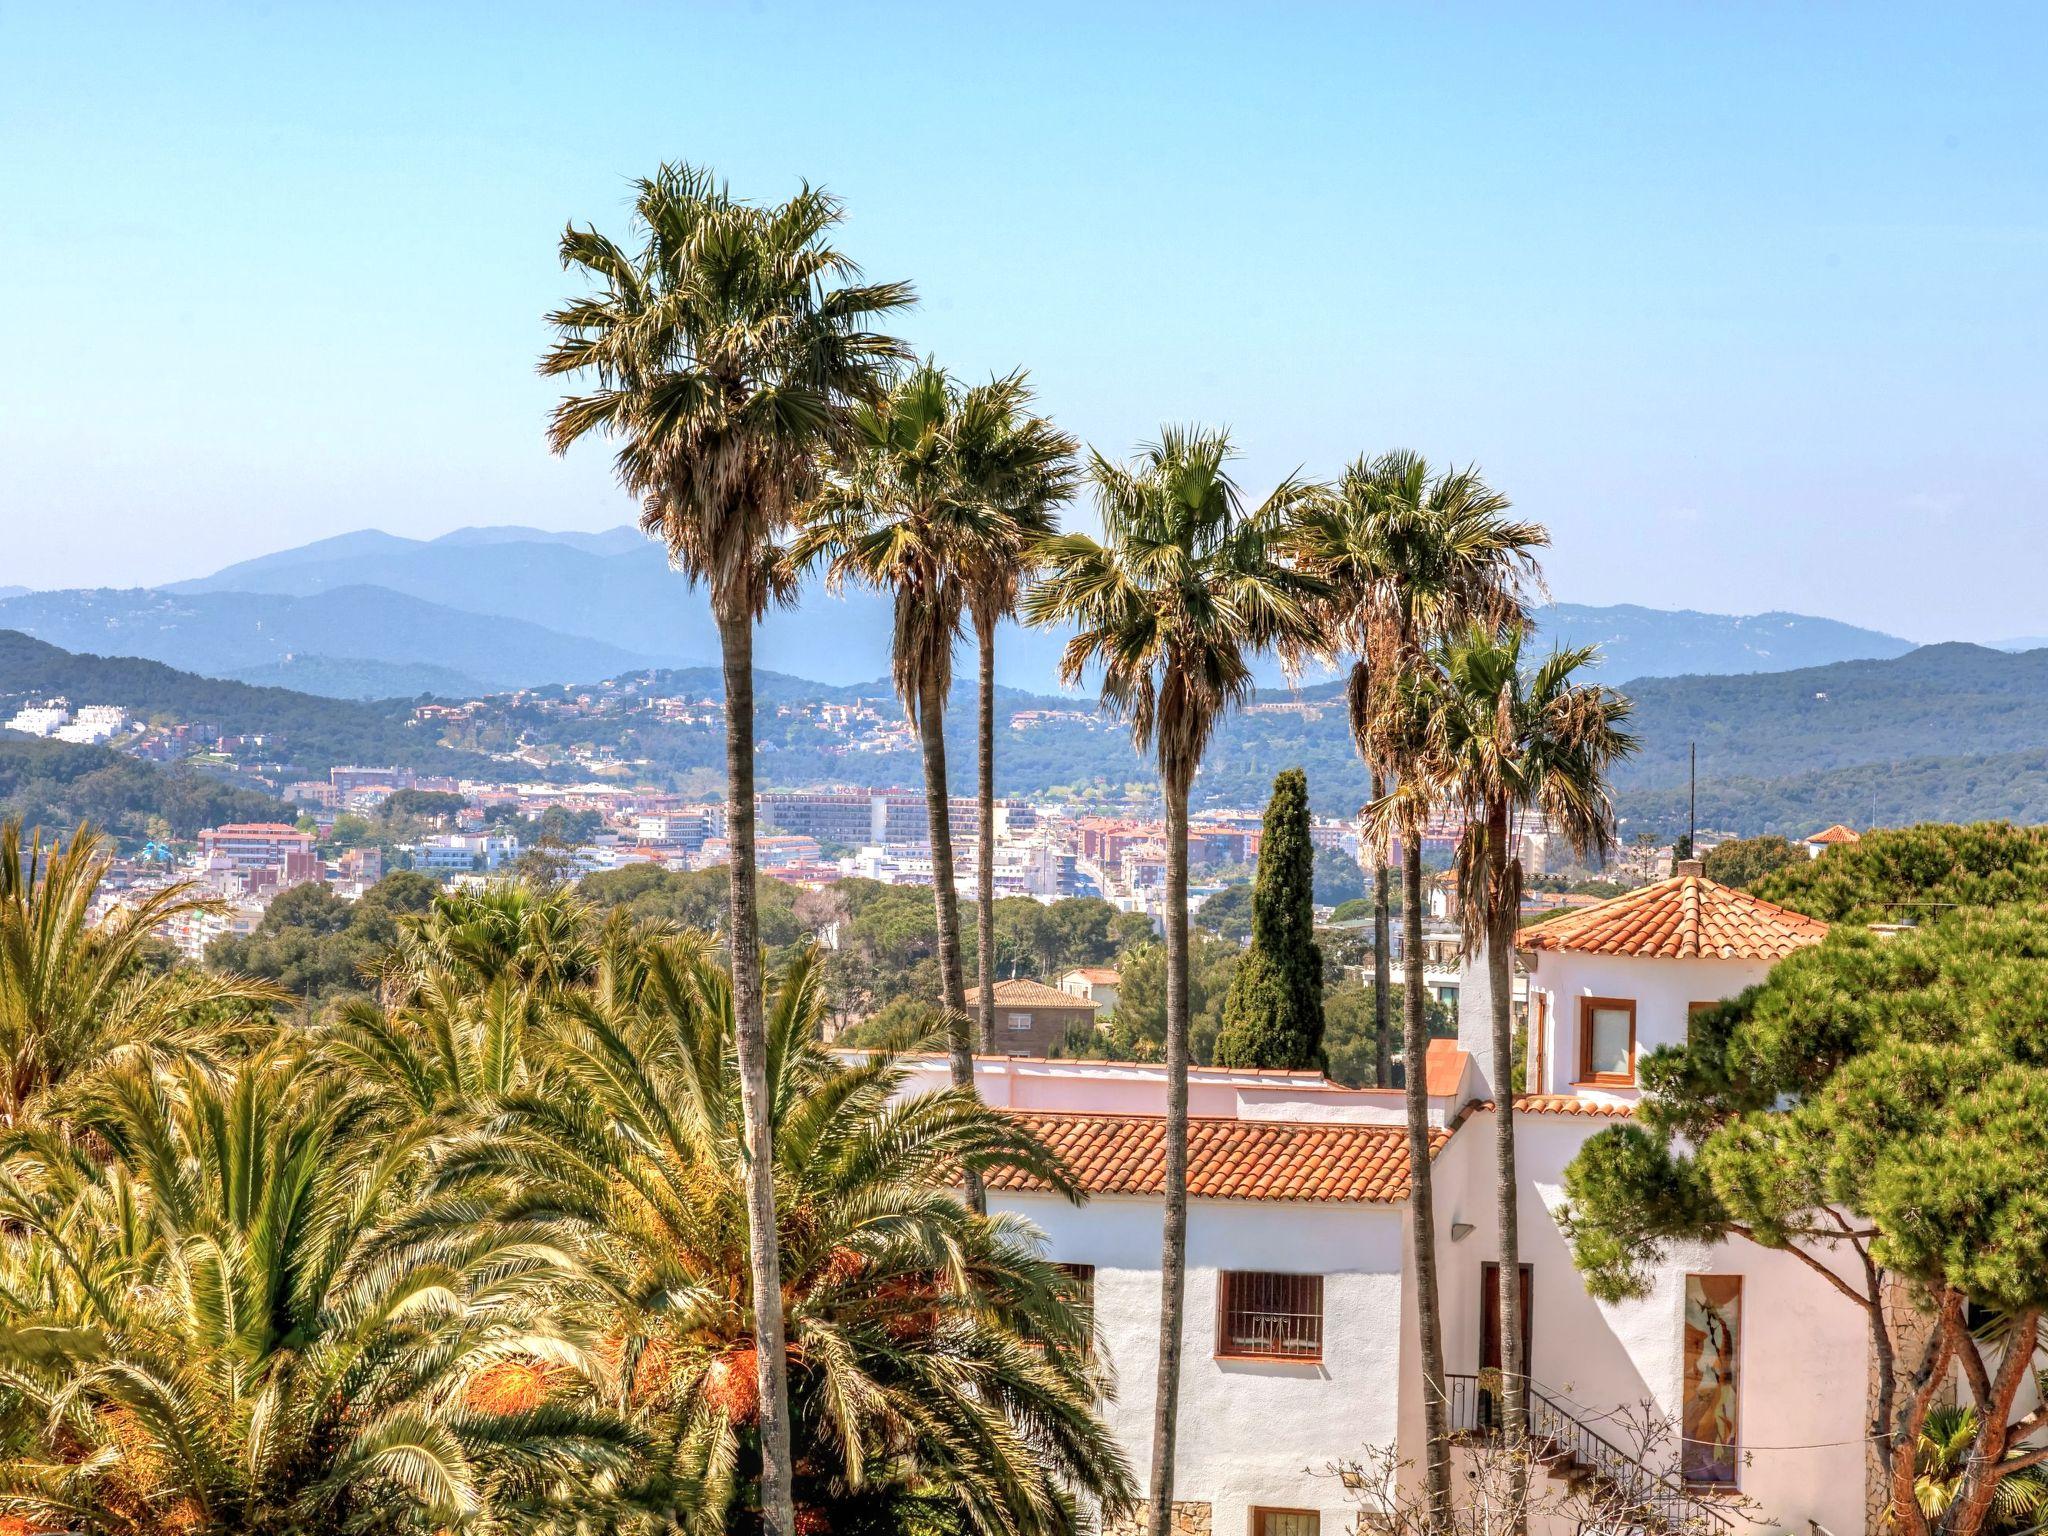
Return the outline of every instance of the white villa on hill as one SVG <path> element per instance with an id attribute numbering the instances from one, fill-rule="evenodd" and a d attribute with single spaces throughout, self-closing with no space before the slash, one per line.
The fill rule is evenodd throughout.
<path id="1" fill-rule="evenodd" d="M 1533 1092 L 1517 1101 L 1522 1259 L 1528 1271 L 1530 1375 L 1549 1425 L 1619 1439 L 1617 1417 L 1651 1404 L 1686 1436 L 1667 1471 L 1690 1519 L 1719 1530 L 1715 1511 L 1739 1493 L 1759 1529 L 1855 1536 L 1872 1529 L 1865 1457 L 1869 1351 L 1864 1318 L 1794 1259 L 1737 1243 L 1677 1253 L 1646 1299 L 1610 1307 L 1586 1295 L 1556 1218 L 1564 1169 L 1587 1137 L 1633 1111 L 1637 1062 L 1655 1046 L 1683 1041 L 1693 1007 L 1737 994 L 1793 950 L 1819 941 L 1825 925 L 1704 879 L 1691 863 L 1674 877 L 1528 932 Z M 1402 1095 L 1342 1088 L 1313 1073 L 1197 1069 L 1192 1073 L 1188 1282 L 1176 1491 L 1181 1528 L 1223 1536 L 1340 1536 L 1359 1512 L 1331 1467 L 1379 1445 L 1419 1468 L 1424 1438 Z M 981 1093 L 1025 1116 L 1068 1159 L 1091 1196 L 1078 1208 L 1016 1176 L 995 1180 L 990 1204 L 1029 1217 L 1045 1235 L 1050 1256 L 1091 1278 L 1098 1337 L 1118 1381 L 1107 1415 L 1141 1474 L 1149 1464 L 1157 1348 L 1165 1080 L 1156 1066 L 988 1057 L 976 1063 Z M 1487 1041 L 1477 1034 L 1433 1045 L 1427 1065 L 1446 1360 L 1455 1428 L 1477 1428 L 1479 1372 L 1495 1363 L 1493 1098 Z M 944 1082 L 944 1061 L 922 1064 L 913 1087 Z"/>

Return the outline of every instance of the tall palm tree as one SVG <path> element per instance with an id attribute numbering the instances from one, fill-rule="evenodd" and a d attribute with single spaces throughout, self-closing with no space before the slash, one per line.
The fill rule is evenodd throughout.
<path id="1" fill-rule="evenodd" d="M 978 1023 L 982 1050 L 996 1051 L 994 987 L 995 735 L 995 641 L 999 623 L 1015 614 L 1022 582 L 1036 563 L 1039 547 L 1057 532 L 1055 512 L 1074 490 L 1076 440 L 1029 410 L 1032 396 L 1021 371 L 970 393 L 963 405 L 961 472 L 963 534 L 958 562 L 967 614 L 976 638 L 978 658 L 977 771 L 977 907 Z"/>
<path id="2" fill-rule="evenodd" d="M 943 717 L 952 682 L 953 651 L 964 613 L 973 606 L 979 631 L 985 616 L 984 671 L 992 666 L 993 624 L 1014 597 L 1016 564 L 1039 535 L 1062 486 L 1072 442 L 1023 408 L 1030 398 L 1020 374 L 962 391 L 929 361 L 907 373 L 880 403 L 855 412 L 855 430 L 790 551 L 794 565 L 824 562 L 833 585 L 855 582 L 893 595 L 892 671 L 898 694 L 920 736 L 932 853 L 941 983 L 956 1085 L 973 1085 L 972 1043 L 967 1018 Z M 986 794 L 992 798 L 992 756 L 985 756 Z M 983 882 L 992 874 L 992 848 L 983 852 Z M 984 713 L 992 711 L 992 674 L 984 690 Z"/>
<path id="3" fill-rule="evenodd" d="M 974 1529 L 1023 1536 L 1065 1536 L 1075 1525 L 1074 1495 L 1088 1494 L 1113 1515 L 1133 1501 L 1123 1454 L 1092 1411 L 1102 1380 L 1069 1282 L 1017 1222 L 974 1214 L 952 1194 L 958 1166 L 1014 1167 L 1072 1193 L 1060 1162 L 1011 1119 L 958 1088 L 897 1101 L 908 1071 L 886 1051 L 846 1066 L 818 1042 L 826 1001 L 818 956 L 802 955 L 781 977 L 768 1009 L 770 1096 L 801 1511 L 849 1523 L 940 1496 Z M 574 999 L 538 1051 L 547 1089 L 507 1097 L 489 1125 L 451 1147 L 440 1180 L 451 1195 L 482 1191 L 491 1220 L 521 1231 L 537 1224 L 557 1246 L 581 1252 L 602 1297 L 620 1393 L 659 1468 L 634 1495 L 655 1499 L 669 1467 L 679 1467 L 707 1526 L 744 1524 L 759 1422 L 754 1356 L 768 1346 L 747 1303 L 743 1142 L 738 1107 L 731 986 L 698 947 L 670 942 L 649 951 L 645 986 L 630 1000 Z"/>
<path id="4" fill-rule="evenodd" d="M 1226 466 L 1234 455 L 1225 432 L 1170 427 L 1128 467 L 1093 453 L 1089 467 L 1105 539 L 1069 533 L 1044 546 L 1045 576 L 1025 597 L 1025 612 L 1034 625 L 1075 624 L 1060 665 L 1062 681 L 1072 686 L 1099 664 L 1103 702 L 1128 719 L 1138 749 L 1155 748 L 1165 804 L 1167 859 L 1165 901 L 1168 1089 L 1160 1353 L 1148 1514 L 1148 1536 L 1166 1536 L 1171 1514 L 1185 1283 L 1187 1082 L 1189 1052 L 1188 813 L 1191 785 L 1219 719 L 1253 690 L 1249 657 L 1258 650 L 1305 645 L 1315 583 L 1274 559 L 1274 540 L 1313 490 L 1292 478 L 1249 512 Z"/>
<path id="5" fill-rule="evenodd" d="M 474 1223 L 422 1233 L 410 1220 L 426 1137 L 369 1133 L 372 1098 L 278 1046 L 221 1075 L 194 1065 L 130 1065 L 97 1085 L 91 1119 L 102 1140 L 92 1156 L 54 1128 L 18 1137 L 0 1171 L 0 1257 L 9 1305 L 0 1351 L 9 1394 L 8 1455 L 0 1461 L 0 1505 L 35 1529 L 83 1529 L 137 1536 L 199 1531 L 344 1530 L 403 1536 L 438 1527 L 492 1526 L 522 1506 L 551 1503 L 567 1514 L 603 1514 L 583 1501 L 628 1463 L 637 1437 L 586 1393 L 509 1414 L 480 1403 L 474 1386 L 508 1359 L 545 1361 L 566 1377 L 587 1381 L 597 1374 L 581 1339 L 557 1326 L 550 1299 L 570 1276 L 525 1230 Z"/>
<path id="6" fill-rule="evenodd" d="M 964 601 L 956 566 L 958 392 L 943 371 L 929 361 L 906 372 L 880 401 L 854 412 L 852 433 L 790 548 L 791 563 L 799 569 L 822 563 L 833 588 L 851 581 L 892 595 L 892 678 L 909 720 L 919 732 L 933 869 L 942 1004 L 947 1012 L 955 1082 L 972 1085 L 972 1042 L 968 1036 L 943 725 Z"/>
<path id="7" fill-rule="evenodd" d="M 137 896 L 97 922 L 92 909 L 114 854 L 102 835 L 81 824 L 65 845 L 45 847 L 38 833 L 23 847 L 23 824 L 18 818 L 0 824 L 0 1126 L 28 1120 L 72 1079 L 125 1057 L 165 1060 L 192 1053 L 207 1054 L 221 1039 L 224 1012 L 290 1000 L 270 985 L 186 966 L 163 968 L 144 964 L 144 948 L 157 929 L 174 918 L 217 908 L 219 902 L 188 881 Z"/>
<path id="8" fill-rule="evenodd" d="M 738 200 L 705 169 L 665 164 L 636 187 L 636 250 L 627 250 L 590 227 L 566 229 L 560 259 L 588 279 L 589 291 L 549 315 L 558 339 L 541 361 L 543 375 L 588 377 L 591 392 L 563 399 L 551 416 L 550 443 L 558 453 L 593 433 L 618 439 L 617 476 L 642 505 L 642 528 L 664 539 L 672 562 L 708 588 L 721 645 L 727 724 L 727 830 L 731 853 L 729 933 L 741 1078 L 753 1168 L 749 1210 L 754 1239 L 752 1270 L 764 1336 L 780 1337 L 760 969 L 754 785 L 753 630 L 770 601 L 792 597 L 775 544 L 819 485 L 821 456 L 844 434 L 853 406 L 879 397 L 887 369 L 908 354 L 901 342 L 869 327 L 913 302 L 908 284 L 868 284 L 831 236 L 843 213 L 837 200 L 808 185 L 786 203 L 765 207 Z M 793 1536 L 783 1353 L 773 1347 L 760 1352 L 765 1515 L 770 1536 Z"/>
<path id="9" fill-rule="evenodd" d="M 1422 773 L 1465 818 L 1454 866 L 1468 952 L 1482 953 L 1488 974 L 1496 1132 L 1499 1307 L 1504 1430 L 1513 1442 L 1527 1433 L 1527 1364 L 1523 1356 L 1513 1094 L 1514 1034 L 1511 991 L 1514 946 L 1522 893 L 1521 834 L 1525 817 L 1537 816 L 1583 857 L 1606 852 L 1613 836 L 1608 777 L 1612 764 L 1633 751 L 1637 742 L 1621 728 L 1631 709 L 1626 698 L 1576 678 L 1595 657 L 1594 647 L 1556 651 L 1531 671 L 1523 669 L 1524 629 L 1515 623 L 1499 629 L 1476 623 L 1436 651 L 1417 679 L 1431 740 Z M 1513 1468 L 1518 1484 L 1528 1473 L 1520 1459 Z"/>
<path id="10" fill-rule="evenodd" d="M 1357 568 L 1347 580 L 1356 605 L 1342 619 L 1359 655 L 1350 686 L 1353 722 L 1368 764 L 1382 777 L 1382 792 L 1368 810 L 1367 829 L 1376 846 L 1395 835 L 1401 846 L 1404 957 L 1403 1052 L 1426 1427 L 1426 1485 L 1432 1522 L 1440 1527 L 1449 1512 L 1449 1447 L 1431 1172 L 1428 1154 L 1427 1044 L 1422 945 L 1422 834 L 1437 801 L 1424 769 L 1429 751 L 1429 717 L 1421 691 L 1403 684 L 1423 668 L 1426 647 L 1474 622 L 1498 625 L 1521 620 L 1523 583 L 1535 575 L 1534 551 L 1549 541 L 1541 525 L 1509 518 L 1510 502 L 1472 469 L 1434 470 L 1421 455 L 1399 450 L 1351 465 L 1321 514 L 1335 525 L 1318 528 L 1314 511 L 1293 536 L 1310 569 L 1328 569 L 1335 550 Z"/>

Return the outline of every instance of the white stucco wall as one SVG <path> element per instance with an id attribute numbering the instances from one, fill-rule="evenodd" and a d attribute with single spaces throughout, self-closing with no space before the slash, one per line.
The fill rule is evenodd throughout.
<path id="1" fill-rule="evenodd" d="M 1768 1528 L 1801 1530 L 1813 1519 L 1838 1536 L 1862 1533 L 1868 1341 L 1866 1316 L 1795 1259 L 1740 1242 L 1675 1249 L 1645 1298 L 1610 1306 L 1588 1296 L 1555 1215 L 1563 1203 L 1562 1172 L 1585 1139 L 1615 1121 L 1553 1115 L 1520 1117 L 1517 1124 L 1520 1257 L 1532 1267 L 1531 1379 L 1554 1399 L 1586 1408 L 1585 1419 L 1648 1402 L 1675 1421 L 1682 1393 L 1684 1280 L 1688 1272 L 1742 1275 L 1740 1434 L 1747 1458 L 1740 1487 Z M 1439 1253 L 1447 1369 L 1454 1376 L 1476 1371 L 1480 1348 L 1481 1265 L 1498 1257 L 1492 1112 L 1472 1115 L 1436 1162 Z M 1461 1241 L 1449 1235 L 1458 1222 L 1473 1228 Z"/>
<path id="2" fill-rule="evenodd" d="M 1541 1056 L 1533 1091 L 1548 1093 L 1580 1093 L 1585 1097 L 1614 1102 L 1632 1102 L 1639 1096 L 1636 1089 L 1601 1085 L 1578 1086 L 1580 1000 L 1586 997 L 1633 999 L 1636 1003 L 1637 1060 L 1661 1045 L 1681 1044 L 1686 1040 L 1689 1004 L 1732 997 L 1763 980 L 1771 968 L 1767 962 L 1730 960 L 1621 957 L 1564 952 L 1533 952 L 1524 957 L 1536 967 L 1530 979 L 1533 1010 L 1540 1009 L 1544 1025 Z"/>
<path id="3" fill-rule="evenodd" d="M 1249 1536 L 1254 1507 L 1319 1509 L 1327 1536 L 1349 1531 L 1355 1511 L 1329 1465 L 1356 1457 L 1365 1444 L 1392 1444 L 1397 1433 L 1396 1385 L 1401 1378 L 1402 1216 L 1398 1207 L 1281 1202 L 1195 1200 L 1190 1205 L 1187 1287 L 1174 1498 L 1211 1503 L 1215 1536 Z M 1094 1265 L 1098 1341 L 1117 1373 L 1117 1398 L 1104 1409 L 1142 1484 L 1150 1467 L 1157 1360 L 1161 1206 L 1150 1198 L 1098 1197 L 1079 1209 L 1046 1196 L 1003 1195 L 995 1205 L 1029 1217 L 1045 1235 L 1049 1258 Z M 1223 1270 L 1271 1270 L 1324 1276 L 1324 1353 L 1319 1363 L 1216 1358 L 1218 1275 Z"/>
<path id="4" fill-rule="evenodd" d="M 1164 1070 L 1157 1065 L 1080 1060 L 976 1056 L 976 1089 L 989 1104 L 1011 1109 L 1106 1114 L 1164 1114 L 1166 1098 Z M 1191 1069 L 1188 1112 L 1194 1117 L 1405 1125 L 1405 1096 L 1400 1090 L 1348 1089 L 1312 1072 L 1243 1072 L 1217 1068 Z M 942 1056 L 922 1056 L 906 1061 L 911 1076 L 902 1091 L 906 1096 L 950 1086 L 950 1063 Z M 1431 1123 L 1445 1125 L 1480 1087 L 1469 1067 L 1456 1092 L 1431 1098 Z"/>

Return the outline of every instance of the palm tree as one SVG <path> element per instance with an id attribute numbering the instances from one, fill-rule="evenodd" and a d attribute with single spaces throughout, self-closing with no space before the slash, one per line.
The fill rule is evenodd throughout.
<path id="1" fill-rule="evenodd" d="M 799 1508 L 807 1522 L 830 1507 L 835 1526 L 944 1499 L 969 1528 L 1025 1536 L 1063 1536 L 1075 1526 L 1074 1495 L 1090 1495 L 1113 1516 L 1133 1500 L 1129 1470 L 1092 1406 L 1104 1389 L 1069 1282 L 1016 1221 L 975 1214 L 952 1193 L 958 1168 L 1014 1167 L 1072 1193 L 1059 1161 L 1004 1114 L 957 1088 L 895 1102 L 907 1070 L 888 1052 L 845 1066 L 818 1042 L 826 1000 L 817 956 L 796 959 L 771 996 L 767 1041 Z M 699 947 L 669 941 L 649 950 L 644 987 L 630 1000 L 574 999 L 539 1051 L 546 1089 L 507 1097 L 490 1125 L 452 1146 L 440 1179 L 450 1196 L 481 1195 L 499 1224 L 542 1227 L 556 1244 L 580 1251 L 601 1294 L 619 1396 L 651 1448 L 651 1467 L 632 1496 L 648 1503 L 679 1467 L 706 1524 L 746 1525 L 759 1419 L 755 1356 L 770 1345 L 748 1304 L 745 1177 L 730 984 Z"/>
<path id="2" fill-rule="evenodd" d="M 34 1117 L 67 1082 L 126 1056 L 166 1060 L 193 1053 L 208 1054 L 221 1041 L 227 1012 L 289 1001 L 287 995 L 266 984 L 186 966 L 147 965 L 145 950 L 156 930 L 174 918 L 218 908 L 219 902 L 188 881 L 139 895 L 97 922 L 92 909 L 114 854 L 104 838 L 88 826 L 77 827 L 67 845 L 45 848 L 39 833 L 23 848 L 23 825 L 18 818 L 0 824 L 0 1124 L 13 1125 Z"/>
<path id="3" fill-rule="evenodd" d="M 1512 624 L 1497 630 L 1477 623 L 1436 651 L 1417 679 L 1432 740 L 1422 776 L 1465 817 L 1455 865 L 1467 952 L 1481 951 L 1488 971 L 1496 1129 L 1499 1304 L 1504 1431 L 1516 1442 L 1527 1432 L 1527 1363 L 1523 1358 L 1513 1090 L 1512 966 L 1522 891 L 1520 836 L 1524 816 L 1537 815 L 1582 857 L 1607 851 L 1613 834 L 1608 778 L 1612 764 L 1635 749 L 1635 739 L 1621 729 L 1631 707 L 1622 695 L 1575 679 L 1596 656 L 1593 647 L 1556 651 L 1531 672 L 1522 670 L 1523 627 Z M 1526 1464 L 1516 1462 L 1515 1477 L 1526 1478 Z"/>
<path id="4" fill-rule="evenodd" d="M 962 406 L 960 470 L 963 528 L 957 565 L 978 650 L 977 897 L 978 1024 L 982 1050 L 995 1052 L 994 953 L 995 639 L 1001 620 L 1014 616 L 1022 582 L 1036 561 L 1039 547 L 1056 533 L 1055 511 L 1073 491 L 1075 439 L 1028 410 L 1032 397 L 1021 371 L 969 392 Z"/>
<path id="5" fill-rule="evenodd" d="M 556 1326 L 548 1301 L 569 1275 L 526 1231 L 477 1223 L 420 1234 L 409 1220 L 425 1135 L 370 1134 L 372 1099 L 282 1046 L 254 1055 L 225 1077 L 195 1065 L 131 1066 L 106 1078 L 93 1093 L 94 1156 L 53 1128 L 25 1133 L 0 1169 L 0 1254 L 9 1306 L 0 1352 L 10 1394 L 8 1455 L 0 1463 L 0 1506 L 35 1529 L 81 1528 L 139 1536 L 201 1531 L 345 1530 L 405 1536 L 427 1529 L 485 1524 L 542 1501 L 576 1513 L 627 1465 L 636 1439 L 619 1416 L 565 1394 L 525 1411 L 497 1412 L 477 1388 L 508 1360 L 542 1361 L 565 1378 L 589 1382 L 598 1374 L 579 1337 Z"/>
<path id="6" fill-rule="evenodd" d="M 1060 665 L 1061 680 L 1071 686 L 1099 663 L 1102 701 L 1129 720 L 1137 748 L 1156 748 L 1166 815 L 1166 1050 L 1168 1085 L 1160 1360 L 1149 1500 L 1148 1536 L 1166 1536 L 1171 1512 L 1185 1277 L 1189 982 L 1187 882 L 1188 808 L 1192 782 L 1219 719 L 1253 690 L 1248 656 L 1260 649 L 1304 645 L 1315 584 L 1272 558 L 1273 540 L 1313 491 L 1292 478 L 1249 513 L 1226 467 L 1234 453 L 1224 432 L 1170 428 L 1129 467 L 1092 454 L 1089 470 L 1104 528 L 1104 540 L 1068 533 L 1044 547 L 1045 576 L 1025 597 L 1025 612 L 1034 625 L 1075 624 Z"/>
<path id="7" fill-rule="evenodd" d="M 630 252 L 591 228 L 570 227 L 560 239 L 561 260 L 588 278 L 590 291 L 549 315 L 558 339 L 540 364 L 543 375 L 590 377 L 592 392 L 562 400 L 551 417 L 550 442 L 557 453 L 592 433 L 617 438 L 617 476 L 642 505 L 641 527 L 665 540 L 672 562 L 708 587 L 721 644 L 727 720 L 727 830 L 731 853 L 729 933 L 740 1067 L 754 1176 L 750 1188 L 754 1280 L 764 1336 L 780 1336 L 760 974 L 753 759 L 752 631 L 771 601 L 792 597 L 774 545 L 818 486 L 820 457 L 844 433 L 852 406 L 878 397 L 887 369 L 907 354 L 901 342 L 868 327 L 913 302 L 908 284 L 869 284 L 830 238 L 843 213 L 836 199 L 807 186 L 785 204 L 763 207 L 738 200 L 705 169 L 665 164 L 636 187 L 638 249 Z M 770 1536 L 793 1536 L 783 1354 L 773 1347 L 760 1352 L 765 1509 Z"/>
<path id="8" fill-rule="evenodd" d="M 1434 471 L 1419 454 L 1396 451 L 1350 465 L 1332 498 L 1312 510 L 1292 535 L 1307 567 L 1334 573 L 1333 588 L 1350 593 L 1351 607 L 1326 614 L 1358 658 L 1349 685 L 1354 732 L 1382 787 L 1367 813 L 1368 832 L 1377 846 L 1398 835 L 1402 858 L 1404 985 L 1403 1051 L 1426 1430 L 1426 1484 L 1432 1522 L 1440 1527 L 1449 1511 L 1449 1449 L 1431 1171 L 1428 1158 L 1427 1039 L 1423 973 L 1421 836 L 1436 802 L 1424 771 L 1429 745 L 1429 719 L 1420 690 L 1402 684 L 1421 670 L 1427 646 L 1474 622 L 1502 624 L 1521 619 L 1522 582 L 1535 574 L 1533 551 L 1548 542 L 1542 526 L 1509 518 L 1510 502 L 1471 469 Z"/>
<path id="9" fill-rule="evenodd" d="M 1928 1411 L 1916 1445 L 1914 1492 L 1919 1511 L 1928 1523 L 1939 1522 L 1961 1499 L 1979 1432 L 1979 1416 L 1974 1406 L 1937 1406 Z M 2038 1530 L 2043 1517 L 2048 1515 L 2048 1476 L 2038 1466 L 2009 1474 L 1998 1481 L 1991 1496 L 1991 1509 L 1981 1529 L 1989 1536 L 2019 1536 Z"/>
<path id="10" fill-rule="evenodd" d="M 908 718 L 920 735 L 932 857 L 942 1004 L 948 1014 L 954 1082 L 968 1087 L 973 1083 L 972 1043 L 968 1035 L 943 726 L 965 594 L 957 572 L 960 396 L 944 372 L 928 361 L 906 373 L 879 402 L 854 412 L 853 432 L 789 551 L 792 565 L 801 568 L 823 562 L 833 588 L 851 581 L 892 594 L 892 677 Z"/>

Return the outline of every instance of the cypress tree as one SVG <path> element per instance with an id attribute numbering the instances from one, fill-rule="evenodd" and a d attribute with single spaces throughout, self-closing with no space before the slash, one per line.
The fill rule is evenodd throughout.
<path id="1" fill-rule="evenodd" d="M 1217 1066 L 1316 1069 L 1325 1068 L 1321 957 L 1313 935 L 1313 852 L 1305 773 L 1296 767 L 1279 773 L 1266 811 L 1253 894 L 1252 942 L 1231 983 L 1213 1057 Z"/>

